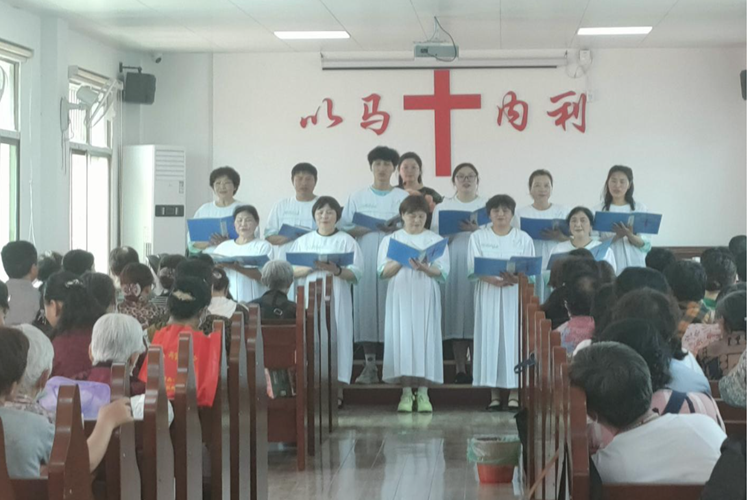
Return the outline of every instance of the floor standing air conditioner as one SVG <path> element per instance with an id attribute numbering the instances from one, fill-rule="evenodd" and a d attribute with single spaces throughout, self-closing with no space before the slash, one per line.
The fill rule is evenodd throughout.
<path id="1" fill-rule="evenodd" d="M 122 197 L 122 244 L 132 247 L 138 251 L 142 259 L 150 255 L 156 255 L 164 253 L 175 254 L 184 254 L 186 246 L 185 191 L 186 163 L 184 148 L 175 146 L 151 145 L 139 145 L 123 147 Z"/>

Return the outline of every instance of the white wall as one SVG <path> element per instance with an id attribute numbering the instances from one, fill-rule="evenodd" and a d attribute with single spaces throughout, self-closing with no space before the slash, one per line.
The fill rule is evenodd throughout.
<path id="1" fill-rule="evenodd" d="M 452 93 L 482 93 L 482 110 L 453 112 L 453 165 L 466 160 L 475 163 L 481 174 L 480 192 L 487 196 L 502 192 L 512 195 L 520 205 L 530 203 L 526 188 L 528 173 L 537 168 L 547 168 L 555 175 L 554 203 L 594 205 L 599 199 L 608 168 L 614 164 L 630 165 L 635 171 L 636 198 L 655 212 L 664 214 L 662 233 L 654 242 L 658 245 L 724 245 L 732 235 L 746 232 L 746 103 L 741 99 L 738 74 L 745 66 L 745 49 L 713 49 L 709 50 L 598 50 L 587 79 L 569 79 L 562 70 L 453 70 Z M 214 57 L 213 100 L 213 165 L 233 164 L 244 177 L 238 198 L 256 205 L 264 219 L 276 199 L 293 194 L 288 172 L 295 163 L 306 160 L 316 165 L 320 173 L 318 194 L 333 194 L 343 203 L 347 194 L 372 182 L 365 154 L 379 143 L 420 154 L 425 164 L 425 183 L 447 196 L 454 193 L 449 179 L 434 177 L 433 115 L 425 111 L 403 111 L 403 94 L 432 94 L 432 71 L 378 71 L 322 72 L 318 54 L 221 54 Z M 548 99 L 566 90 L 591 91 L 595 99 L 588 105 L 586 134 L 557 128 L 545 113 L 553 108 Z M 507 90 L 514 90 L 531 105 L 528 127 L 522 134 L 507 125 L 497 127 L 497 106 Z M 359 127 L 363 106 L 361 98 L 375 91 L 383 96 L 380 108 L 391 113 L 391 126 L 381 137 Z M 325 125 L 300 129 L 299 117 L 312 114 L 325 96 L 335 99 L 335 111 L 346 120 L 338 127 L 326 130 Z M 204 172 L 193 171 L 188 183 L 206 184 Z"/>
<path id="2" fill-rule="evenodd" d="M 57 18 L 35 15 L 0 2 L 0 38 L 33 49 L 34 57 L 21 66 L 21 94 L 20 105 L 21 153 L 20 234 L 23 239 L 31 239 L 32 211 L 33 206 L 34 241 L 39 251 L 51 250 L 66 251 L 70 243 L 69 190 L 69 173 L 63 171 L 60 123 L 60 99 L 68 95 L 68 65 L 74 65 L 110 77 L 117 77 L 118 63 L 139 64 L 142 54 L 117 49 L 70 29 L 67 22 Z M 123 129 L 136 129 L 141 125 L 139 120 L 134 123 L 124 123 Z M 123 115 L 128 115 L 130 106 L 126 104 Z"/>

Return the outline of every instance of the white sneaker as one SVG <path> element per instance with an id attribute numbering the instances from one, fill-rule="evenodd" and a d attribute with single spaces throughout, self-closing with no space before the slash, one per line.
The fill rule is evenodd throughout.
<path id="1" fill-rule="evenodd" d="M 378 376 L 377 366 L 375 364 L 366 365 L 360 376 L 355 380 L 355 384 L 367 385 L 371 385 L 380 383 Z"/>

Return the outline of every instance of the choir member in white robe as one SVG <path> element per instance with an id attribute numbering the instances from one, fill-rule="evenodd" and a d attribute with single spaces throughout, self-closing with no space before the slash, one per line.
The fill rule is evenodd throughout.
<path id="1" fill-rule="evenodd" d="M 455 383 L 470 384 L 472 380 L 467 371 L 467 359 L 474 333 L 474 282 L 468 280 L 467 255 L 470 235 L 480 227 L 474 222 L 467 220 L 461 227 L 462 231 L 450 237 L 449 247 L 451 272 L 445 284 L 441 287 L 443 308 L 443 339 L 451 341 L 456 368 L 456 376 Z M 477 194 L 479 178 L 477 169 L 471 163 L 461 163 L 454 169 L 452 180 L 456 190 L 455 196 L 448 198 L 434 208 L 431 230 L 439 234 L 440 213 L 444 210 L 473 212 L 479 209 L 484 210 L 487 199 Z"/>
<path id="2" fill-rule="evenodd" d="M 416 403 L 418 412 L 431 412 L 432 408 L 427 391 L 428 384 L 443 384 L 443 367 L 441 321 L 441 303 L 439 282 L 444 282 L 450 272 L 450 258 L 448 249 L 431 264 L 411 259 L 410 269 L 387 257 L 389 245 L 393 239 L 417 249 L 422 250 L 442 240 L 440 236 L 424 228 L 429 212 L 429 206 L 423 195 L 411 195 L 400 205 L 400 213 L 404 223 L 404 228 L 383 239 L 378 250 L 378 271 L 382 280 L 388 280 L 386 308 L 383 380 L 390 383 L 401 383 L 403 390 L 398 412 L 412 412 L 415 399 L 412 393 L 412 386 L 418 386 Z"/>
<path id="3" fill-rule="evenodd" d="M 266 240 L 258 239 L 255 235 L 259 222 L 258 211 L 251 205 L 245 205 L 236 208 L 234 214 L 234 225 L 238 235 L 238 239 L 222 242 L 213 253 L 219 256 L 266 256 L 271 260 L 273 256 L 273 248 Z M 261 297 L 268 289 L 261 284 L 261 270 L 252 266 L 243 266 L 236 263 L 230 264 L 216 264 L 225 270 L 230 281 L 229 290 L 234 300 L 241 303 L 247 303 Z"/>
<path id="4" fill-rule="evenodd" d="M 354 253 L 353 265 L 342 267 L 326 262 L 318 262 L 315 269 L 299 266 L 294 266 L 294 273 L 297 280 L 295 287 L 304 284 L 307 298 L 308 284 L 320 278 L 333 280 L 334 320 L 336 324 L 338 355 L 338 380 L 345 384 L 351 383 L 353 356 L 353 311 L 351 285 L 357 285 L 362 276 L 363 260 L 362 251 L 354 238 L 345 232 L 337 230 L 336 226 L 342 210 L 340 204 L 333 197 L 321 196 L 314 205 L 314 218 L 318 230 L 309 233 L 292 242 L 288 252 L 319 253 Z M 341 390 L 338 397 L 341 401 Z"/>
<path id="5" fill-rule="evenodd" d="M 295 190 L 295 195 L 278 201 L 271 210 L 264 233 L 265 239 L 274 246 L 275 258 L 283 260 L 286 251 L 291 247 L 293 240 L 278 234 L 284 224 L 311 230 L 315 229 L 315 221 L 313 215 L 313 206 L 318 198 L 314 193 L 318 177 L 317 169 L 309 163 L 299 163 L 293 167 L 291 174 L 292 183 Z M 288 295 L 289 300 L 295 301 L 295 291 L 293 286 Z"/>
<path id="6" fill-rule="evenodd" d="M 509 259 L 515 256 L 535 256 L 533 241 L 529 235 L 511 225 L 516 203 L 509 195 L 495 195 L 486 204 L 491 225 L 474 232 L 470 239 L 468 257 L 469 279 L 477 281 L 475 292 L 474 374 L 473 386 L 492 388 L 492 401 L 487 409 L 498 410 L 507 406 L 509 390 L 500 390 L 517 388 L 517 376 L 513 370 L 518 362 L 517 355 L 518 300 L 517 275 L 502 272 L 500 276 L 475 276 L 474 271 L 474 258 L 479 257 L 498 259 Z"/>
<path id="7" fill-rule="evenodd" d="M 588 208 L 580 206 L 572 209 L 566 219 L 570 228 L 571 236 L 569 240 L 557 244 L 552 250 L 552 254 L 567 253 L 575 249 L 584 248 L 590 251 L 602 243 L 597 237 L 592 237 L 593 214 Z M 616 261 L 611 247 L 607 251 L 603 260 L 609 263 L 612 267 L 614 272 L 617 273 Z"/>
<path id="8" fill-rule="evenodd" d="M 209 184 L 213 190 L 215 199 L 202 205 L 194 214 L 193 219 L 210 218 L 221 218 L 233 215 L 235 208 L 246 204 L 234 198 L 240 184 L 240 175 L 231 167 L 226 166 L 215 169 L 211 172 Z M 214 235 L 209 242 L 192 242 L 188 233 L 188 248 L 192 254 L 203 252 L 209 254 L 213 253 L 219 244 L 228 239 L 219 235 Z"/>
<path id="9" fill-rule="evenodd" d="M 355 382 L 363 384 L 378 383 L 378 374 L 376 364 L 377 343 L 382 343 L 384 339 L 385 306 L 387 283 L 378 279 L 377 266 L 378 247 L 386 234 L 397 229 L 394 225 L 377 232 L 354 224 L 353 219 L 356 212 L 386 221 L 398 216 L 400 203 L 409 195 L 404 191 L 391 185 L 391 180 L 399 160 L 398 152 L 388 147 L 380 146 L 369 152 L 368 159 L 373 177 L 373 185 L 350 195 L 343 212 L 340 228 L 355 237 L 362 250 L 364 263 L 361 280 L 354 290 L 354 341 L 363 344 L 366 364 L 363 372 Z"/>
<path id="10" fill-rule="evenodd" d="M 617 165 L 610 169 L 604 189 L 604 201 L 596 205 L 592 210 L 594 214 L 598 211 L 604 211 L 624 213 L 639 212 L 648 212 L 647 207 L 643 204 L 634 200 L 633 196 L 634 192 L 633 173 L 629 167 Z M 599 232 L 600 240 L 615 237 L 611 247 L 616 261 L 616 271 L 618 275 L 627 267 L 645 267 L 645 258 L 651 248 L 650 236 L 645 234 L 639 235 L 633 232 L 632 227 L 622 224 L 613 225 L 613 232 Z"/>

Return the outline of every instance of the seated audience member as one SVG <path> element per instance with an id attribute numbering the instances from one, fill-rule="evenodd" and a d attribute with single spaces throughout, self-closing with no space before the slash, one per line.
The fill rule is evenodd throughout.
<path id="1" fill-rule="evenodd" d="M 52 424 L 55 420 L 55 415 L 44 408 L 36 401 L 43 390 L 51 372 L 54 352 L 51 342 L 43 332 L 32 325 L 25 324 L 14 327 L 25 335 L 29 344 L 26 366 L 23 377 L 18 384 L 16 395 L 11 399 L 6 399 L 1 406 L 30 412 L 44 417 Z"/>
<path id="2" fill-rule="evenodd" d="M 201 330 L 207 335 L 213 332 L 213 325 L 214 321 L 222 321 L 225 325 L 225 346 L 228 353 L 231 343 L 231 336 L 226 333 L 231 331 L 232 317 L 236 312 L 242 313 L 246 323 L 249 321 L 249 311 L 246 306 L 235 301 L 228 292 L 229 284 L 229 280 L 226 273 L 223 269 L 216 267 L 213 271 L 212 297 L 208 309 L 208 314 L 205 318 L 201 326 Z"/>
<path id="3" fill-rule="evenodd" d="M 677 300 L 681 311 L 682 317 L 678 325 L 678 334 L 682 337 L 690 324 L 707 324 L 712 323 L 712 314 L 702 301 L 705 294 L 706 274 L 701 265 L 697 262 L 685 260 L 675 262 L 666 268 L 664 272 L 673 294 Z"/>
<path id="4" fill-rule="evenodd" d="M 8 289 L 10 309 L 5 319 L 5 325 L 15 325 L 25 323 L 31 323 L 36 319 L 40 309 L 40 292 L 32 285 L 38 276 L 37 251 L 33 244 L 26 241 L 11 241 L 3 247 L 1 253 L 3 267 L 9 278 L 6 284 Z"/>
<path id="5" fill-rule="evenodd" d="M 744 283 L 747 282 L 747 273 L 746 275 L 747 267 L 747 255 L 746 251 L 741 251 L 736 257 L 736 265 L 738 280 Z"/>
<path id="6" fill-rule="evenodd" d="M 734 284 L 737 278 L 737 269 L 734 261 L 734 257 L 728 249 L 720 247 L 706 249 L 701 256 L 700 262 L 704 269 L 707 277 L 706 286 L 706 292 L 704 298 L 705 305 L 711 310 L 715 310 L 717 297 L 720 291 L 724 288 Z"/>
<path id="7" fill-rule="evenodd" d="M 664 272 L 666 268 L 677 260 L 675 255 L 671 250 L 664 248 L 652 248 L 647 255 L 645 262 L 647 267 L 662 273 Z"/>
<path id="8" fill-rule="evenodd" d="M 731 253 L 737 258 L 741 253 L 746 252 L 747 248 L 747 235 L 738 235 L 731 238 L 729 242 L 728 247 Z"/>
<path id="9" fill-rule="evenodd" d="M 569 252 L 569 256 L 574 257 L 578 257 L 590 260 L 594 260 L 593 253 L 592 255 L 591 251 L 585 248 L 575 248 Z"/>
<path id="10" fill-rule="evenodd" d="M 722 326 L 716 322 L 709 324 L 689 324 L 682 338 L 683 347 L 695 355 L 704 348 L 715 341 L 719 340 L 722 336 Z M 721 301 L 723 297 L 737 291 L 747 291 L 746 283 L 737 283 L 723 289 L 717 297 L 717 302 Z"/>
<path id="11" fill-rule="evenodd" d="M 154 279 L 150 269 L 146 264 L 138 263 L 131 263 L 124 268 L 120 275 L 121 290 L 124 300 L 118 304 L 117 311 L 132 316 L 138 320 L 144 330 L 150 326 L 166 320 L 168 314 L 166 309 L 152 304 L 149 300 L 149 295 L 154 284 Z"/>
<path id="12" fill-rule="evenodd" d="M 103 273 L 99 273 L 90 271 L 83 274 L 81 280 L 86 288 L 105 312 L 110 313 L 114 312 L 116 308 L 116 290 L 114 282 L 111 277 Z"/>
<path id="13" fill-rule="evenodd" d="M 585 275 L 591 276 L 595 278 L 599 275 L 599 270 L 595 260 L 582 257 L 567 257 L 561 259 L 553 265 L 553 269 L 550 276 L 550 285 L 555 288 L 541 307 L 552 323 L 552 328 L 556 330 L 559 326 L 568 321 L 569 315 L 564 303 L 565 288 L 566 284 L 571 283 L 580 276 Z"/>
<path id="14" fill-rule="evenodd" d="M 145 385 L 136 377 L 132 375 L 139 357 L 146 349 L 144 333 L 138 321 L 131 316 L 119 313 L 112 313 L 104 315 L 98 319 L 93 328 L 90 350 L 92 365 L 91 369 L 76 376 L 75 379 L 102 383 L 111 385 L 111 368 L 113 363 L 124 363 L 128 372 L 131 373 L 130 390 L 132 396 L 145 393 Z"/>
<path id="15" fill-rule="evenodd" d="M 47 283 L 44 296 L 45 312 L 49 324 L 53 327 L 52 336 L 52 341 L 55 353 L 53 363 L 52 376 L 71 377 L 92 367 L 89 355 L 89 348 L 93 325 L 105 311 L 86 288 L 79 276 L 67 271 L 61 271 L 51 276 Z"/>
<path id="16" fill-rule="evenodd" d="M 565 286 L 564 302 L 570 318 L 567 322 L 561 325 L 558 329 L 561 335 L 561 343 L 568 353 L 572 354 L 576 346 L 583 340 L 591 339 L 595 329 L 594 320 L 591 314 L 592 303 L 598 281 L 593 277 L 584 275 L 578 277 L 570 284 Z"/>
<path id="17" fill-rule="evenodd" d="M 39 256 L 37 263 L 38 271 L 37 279 L 41 284 L 39 288 L 41 290 L 43 286 L 52 274 L 62 270 L 62 255 L 57 252 L 49 251 Z"/>
<path id="18" fill-rule="evenodd" d="M 113 280 L 118 291 L 117 298 L 117 303 L 121 302 L 125 298 L 120 292 L 120 283 L 119 279 L 122 272 L 128 264 L 139 262 L 139 256 L 136 250 L 128 246 L 122 246 L 114 249 L 110 252 L 109 259 L 109 268 L 110 276 Z"/>
<path id="19" fill-rule="evenodd" d="M 702 492 L 700 500 L 747 500 L 747 453 L 746 446 L 748 440 L 744 437 L 739 439 L 728 438 L 721 446 L 721 455 L 711 475 Z"/>
<path id="20" fill-rule="evenodd" d="M 25 335 L 16 329 L 4 327 L 0 329 L 0 404 L 0 418 L 3 424 L 5 436 L 5 449 L 8 472 L 11 478 L 35 478 L 40 476 L 40 468 L 49 462 L 56 427 L 43 416 L 27 411 L 5 406 L 5 401 L 12 401 L 16 396 L 18 386 L 22 381 L 26 370 L 29 342 Z M 112 431 L 121 425 L 132 420 L 128 399 L 123 399 L 111 403 L 101 408 L 94 430 L 87 440 L 89 453 L 90 471 L 94 471 L 106 453 Z"/>
<path id="21" fill-rule="evenodd" d="M 158 295 L 151 298 L 151 302 L 155 305 L 167 308 L 169 294 L 174 284 L 176 269 L 179 264 L 187 260 L 183 255 L 175 254 L 163 256 L 160 260 L 157 273 L 157 277 L 161 286 L 162 292 Z"/>
<path id="22" fill-rule="evenodd" d="M 722 400 L 728 404 L 737 407 L 746 408 L 746 401 L 747 391 L 746 384 L 747 380 L 746 369 L 746 364 L 747 352 L 744 350 L 736 366 L 725 376 L 719 382 L 719 389 Z"/>
<path id="23" fill-rule="evenodd" d="M 667 414 L 659 416 L 651 410 L 652 398 L 651 375 L 644 359 L 630 347 L 616 342 L 600 342 L 580 351 L 573 359 L 569 373 L 571 384 L 582 389 L 586 393 L 588 415 L 595 421 L 612 429 L 614 437 L 610 444 L 591 457 L 604 483 L 679 484 L 705 483 L 720 455 L 720 447 L 726 435 L 711 417 L 700 414 Z"/>
<path id="24" fill-rule="evenodd" d="M 63 258 L 62 265 L 64 271 L 70 272 L 78 276 L 82 275 L 88 271 L 94 271 L 94 258 L 93 254 L 87 251 L 78 249 L 68 251 Z"/>
<path id="25" fill-rule="evenodd" d="M 747 291 L 737 291 L 724 296 L 717 305 L 716 313 L 722 333 L 721 337 L 699 351 L 696 357 L 707 377 L 711 380 L 719 380 L 733 369 L 746 349 Z"/>
<path id="26" fill-rule="evenodd" d="M 676 300 L 671 296 L 649 289 L 641 289 L 630 292 L 621 298 L 615 305 L 611 315 L 611 322 L 630 318 L 641 319 L 652 322 L 669 349 L 671 354 L 670 370 L 671 380 L 666 387 L 670 389 L 682 392 L 703 392 L 711 395 L 709 384 L 694 356 L 682 348 L 681 342 L 677 334 L 677 325 L 680 315 Z"/>
<path id="27" fill-rule="evenodd" d="M 643 288 L 648 288 L 666 294 L 670 294 L 670 289 L 667 280 L 663 274 L 650 268 L 636 267 L 628 267 L 615 279 L 615 291 L 618 299 L 631 291 Z"/>
<path id="28" fill-rule="evenodd" d="M 599 271 L 599 276 L 598 281 L 600 285 L 610 284 L 614 282 L 616 278 L 616 274 L 614 269 L 610 263 L 604 260 L 600 260 L 602 261 L 597 261 L 597 267 Z"/>
<path id="29" fill-rule="evenodd" d="M 193 277 L 203 280 L 210 290 L 213 282 L 213 260 L 208 255 L 201 253 L 182 262 L 176 266 L 175 273 L 175 280 L 178 280 L 183 277 Z M 206 256 L 207 258 L 202 258 L 202 256 Z"/>
<path id="30" fill-rule="evenodd" d="M 288 300 L 287 296 L 290 288 L 294 282 L 293 267 L 288 262 L 281 260 L 272 260 L 267 263 L 262 270 L 261 283 L 269 289 L 259 298 L 251 302 L 259 305 L 261 312 L 261 320 L 296 319 L 296 303 Z"/>

